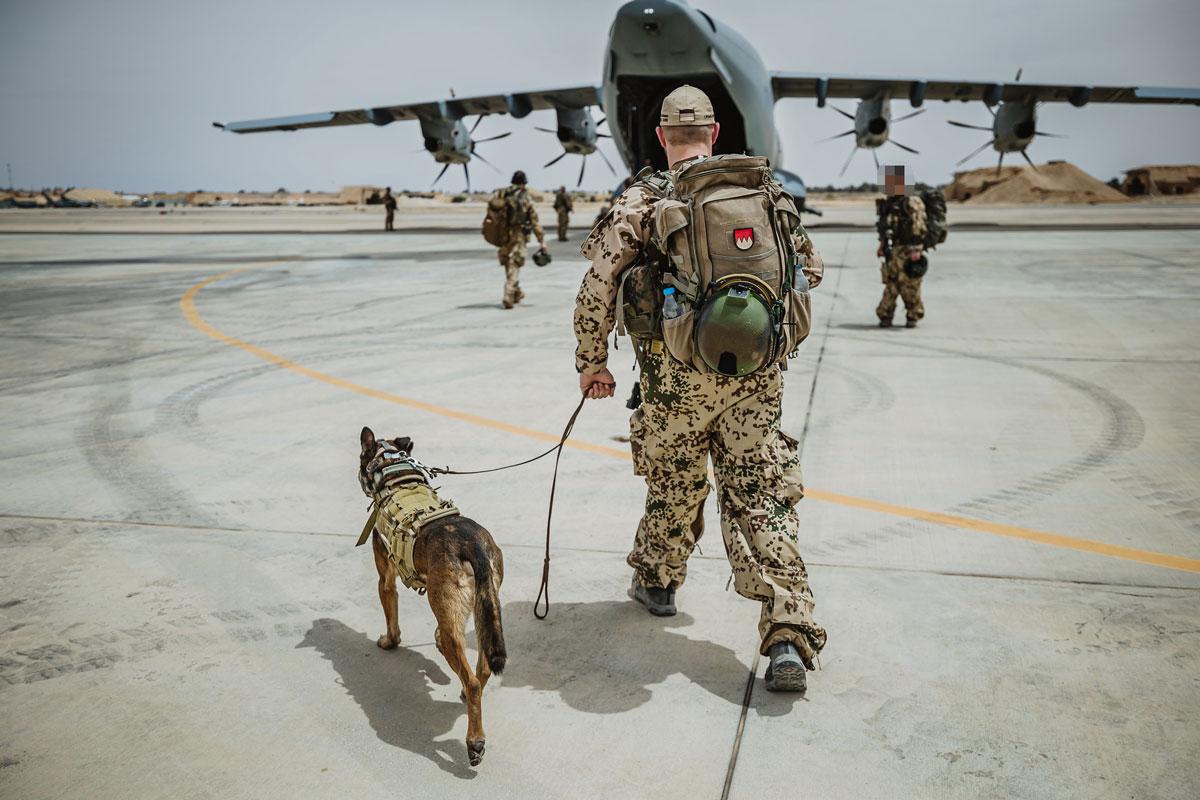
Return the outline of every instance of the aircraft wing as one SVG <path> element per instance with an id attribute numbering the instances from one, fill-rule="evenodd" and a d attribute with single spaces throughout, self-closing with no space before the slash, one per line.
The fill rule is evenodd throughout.
<path id="1" fill-rule="evenodd" d="M 471 115 L 507 113 L 519 118 L 537 110 L 557 108 L 581 108 L 601 105 L 601 86 L 582 86 L 569 88 L 490 95 L 467 98 L 451 98 L 419 103 L 395 105 L 221 123 L 213 122 L 214 126 L 235 133 L 253 133 L 273 131 L 293 131 L 302 129 L 362 124 L 386 125 L 398 120 L 412 120 L 421 118 L 458 120 Z"/>
<path id="2" fill-rule="evenodd" d="M 926 100 L 962 101 L 979 100 L 991 105 L 998 103 L 1031 99 L 1048 102 L 1068 102 L 1076 106 L 1094 103 L 1200 104 L 1200 88 L 1183 88 L 1130 86 L 1112 87 L 1077 85 L 961 81 L 911 78 L 822 75 L 776 72 L 771 75 L 772 88 L 776 100 L 783 98 L 816 98 L 818 106 L 824 106 L 826 98 L 868 98 L 883 90 L 895 98 L 908 97 L 915 106 Z"/>

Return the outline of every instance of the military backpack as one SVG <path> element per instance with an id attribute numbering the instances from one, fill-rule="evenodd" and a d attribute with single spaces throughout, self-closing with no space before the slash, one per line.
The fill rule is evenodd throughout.
<path id="1" fill-rule="evenodd" d="M 482 226 L 482 235 L 486 242 L 497 247 L 504 247 L 518 228 L 523 229 L 529 225 L 528 219 L 518 218 L 524 216 L 520 201 L 523 190 L 515 191 L 510 186 L 509 188 L 497 190 L 488 201 L 485 217 Z"/>
<path id="2" fill-rule="evenodd" d="M 749 375 L 792 354 L 809 333 L 811 316 L 807 280 L 799 270 L 801 256 L 794 249 L 793 235 L 801 229 L 796 203 L 774 178 L 766 158 L 723 154 L 686 165 L 661 191 L 662 198 L 654 207 L 651 253 L 644 268 L 629 270 L 622 280 L 622 314 L 625 328 L 635 336 L 650 323 L 675 359 L 702 371 L 731 376 Z M 663 318 L 662 294 L 668 287 L 674 287 L 672 313 Z M 655 296 L 653 307 L 646 299 Z"/>
<path id="3" fill-rule="evenodd" d="M 923 246 L 927 249 L 931 250 L 946 240 L 947 234 L 946 222 L 947 208 L 945 199 L 941 190 L 936 188 L 924 188 L 919 192 L 925 207 L 926 217 L 926 230 L 923 240 Z"/>

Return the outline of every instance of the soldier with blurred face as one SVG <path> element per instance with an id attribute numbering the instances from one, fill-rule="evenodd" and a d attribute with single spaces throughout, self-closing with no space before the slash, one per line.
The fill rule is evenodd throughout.
<path id="1" fill-rule="evenodd" d="M 904 167 L 899 165 L 883 167 L 883 189 L 885 197 L 877 201 L 879 244 L 876 256 L 882 258 L 881 279 L 884 286 L 883 294 L 876 311 L 880 327 L 891 327 L 898 297 L 904 302 L 907 328 L 915 328 L 924 315 L 924 308 L 921 296 L 921 283 L 927 267 L 924 240 L 927 228 L 925 203 L 905 182 Z"/>
<path id="2" fill-rule="evenodd" d="M 588 398 L 611 398 L 616 383 L 607 366 L 609 335 L 619 310 L 639 357 L 641 404 L 630 420 L 630 436 L 635 473 L 646 479 L 646 507 L 626 562 L 634 569 L 629 595 L 657 616 L 675 615 L 675 591 L 685 583 L 688 559 L 704 529 L 703 509 L 709 489 L 708 464 L 711 458 L 716 479 L 723 538 L 737 593 L 760 603 L 760 652 L 768 657 L 767 688 L 773 691 L 804 691 L 805 673 L 826 643 L 826 633 L 812 618 L 814 603 L 798 544 L 799 521 L 794 506 L 803 495 L 797 442 L 780 430 L 783 360 L 810 328 L 808 291 L 820 282 L 824 265 L 800 224 L 794 201 L 774 180 L 765 159 L 711 155 L 720 130 L 709 97 L 694 87 L 684 85 L 665 97 L 656 134 L 671 168 L 663 173 L 644 169 L 585 240 L 581 253 L 592 262 L 579 289 L 574 319 L 579 386 Z M 701 224 L 705 233 L 695 235 L 696 263 L 740 264 L 739 272 L 752 272 L 763 264 L 777 284 L 786 277 L 786 297 L 761 306 L 775 337 L 762 352 L 744 352 L 733 326 L 722 328 L 717 305 L 705 305 L 721 283 L 691 285 L 693 272 L 674 271 L 686 258 L 675 235 L 683 226 Z M 648 326 L 636 334 L 624 309 L 643 274 L 661 308 L 645 317 Z M 682 200 L 697 192 L 726 192 L 728 213 L 705 221 Z M 721 291 L 722 309 L 751 310 L 753 276 L 743 284 L 739 275 Z M 690 352 L 693 341 L 713 344 L 719 358 L 715 360 Z M 728 189 L 733 173 L 752 191 Z M 785 344 L 780 323 L 796 330 Z M 743 372 L 743 357 L 758 362 Z"/>
<path id="3" fill-rule="evenodd" d="M 557 233 L 559 241 L 567 241 L 570 215 L 573 211 L 573 200 L 565 188 L 565 186 L 560 186 L 555 195 L 554 206 L 557 216 Z"/>

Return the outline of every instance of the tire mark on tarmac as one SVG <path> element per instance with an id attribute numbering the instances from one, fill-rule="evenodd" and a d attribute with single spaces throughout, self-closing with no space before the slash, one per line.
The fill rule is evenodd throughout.
<path id="1" fill-rule="evenodd" d="M 1042 366 L 1022 363 L 1013 359 L 969 352 L 911 342 L 895 342 L 898 346 L 936 351 L 945 354 L 982 360 L 1012 368 L 1030 371 L 1079 392 L 1102 414 L 1103 422 L 1099 435 L 1082 453 L 1053 468 L 1036 473 L 1011 485 L 954 505 L 951 510 L 957 513 L 987 513 L 997 515 L 1015 512 L 1028 507 L 1030 503 L 1051 497 L 1067 485 L 1110 464 L 1118 456 L 1139 446 L 1144 438 L 1145 426 L 1141 416 L 1132 405 L 1098 384 Z M 913 536 L 920 529 L 909 522 L 900 524 L 823 545 L 821 551 L 838 553 L 873 543 L 883 536 Z M 865 341 L 860 337 L 846 337 Z"/>
<path id="2" fill-rule="evenodd" d="M 822 490 L 808 489 L 809 498 L 900 517 L 985 533 L 1200 574 L 1200 559 L 1142 550 L 1090 539 L 1059 534 L 947 513 L 930 511 Z M 186 321 L 202 333 L 224 344 L 237 348 L 279 367 L 344 390 L 455 420 L 556 444 L 558 435 L 440 406 L 366 386 L 313 369 L 247 341 L 236 338 L 217 329 L 204 320 L 196 306 L 196 297 L 204 288 L 252 269 L 272 266 L 261 265 L 257 267 L 238 268 L 217 274 L 196 283 L 181 296 L 179 304 Z M 573 449 L 630 460 L 628 451 L 571 439 L 564 444 Z"/>

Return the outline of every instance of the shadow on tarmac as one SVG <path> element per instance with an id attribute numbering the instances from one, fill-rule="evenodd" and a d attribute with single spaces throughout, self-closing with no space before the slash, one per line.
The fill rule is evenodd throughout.
<path id="1" fill-rule="evenodd" d="M 503 622 L 510 661 L 503 676 L 503 686 L 557 692 L 567 705 L 582 712 L 606 714 L 630 711 L 651 700 L 651 687 L 679 674 L 729 704 L 741 705 L 748 668 L 730 648 L 671 630 L 691 626 L 694 618 L 684 613 L 664 618 L 651 616 L 633 601 L 553 604 L 547 621 L 535 620 L 528 600 L 505 604 Z"/>
<path id="2" fill-rule="evenodd" d="M 452 681 L 441 666 L 420 652 L 402 646 L 392 651 L 380 651 L 373 636 L 356 630 L 335 619 L 316 619 L 297 648 L 313 648 L 329 661 L 340 677 L 340 684 L 361 708 L 381 741 L 428 759 L 453 776 L 471 780 L 478 774 L 468 767 L 465 744 L 462 740 L 436 741 L 450 732 L 467 709 L 462 702 L 434 700 L 430 690 L 433 684 L 446 686 Z"/>
<path id="3" fill-rule="evenodd" d="M 609 714 L 632 711 L 652 699 L 652 687 L 678 674 L 734 707 L 742 704 L 748 667 L 731 648 L 674 631 L 693 625 L 694 619 L 684 612 L 668 618 L 653 617 L 631 601 L 554 604 L 546 621 L 535 620 L 529 600 L 505 604 L 502 621 L 510 660 L 499 682 L 490 684 L 489 694 L 500 687 L 558 693 L 569 707 L 586 713 Z M 428 759 L 451 775 L 469 780 L 477 774 L 467 767 L 463 742 L 436 741 L 449 733 L 466 710 L 462 702 L 435 700 L 430 688 L 452 683 L 444 665 L 402 644 L 395 651 L 380 651 L 372 637 L 333 618 L 316 619 L 297 648 L 313 648 L 334 666 L 344 689 L 360 707 L 381 741 Z M 755 709 L 762 716 L 788 714 L 796 697 L 760 699 L 765 692 L 756 684 Z M 474 631 L 468 631 L 468 641 L 474 643 Z"/>

